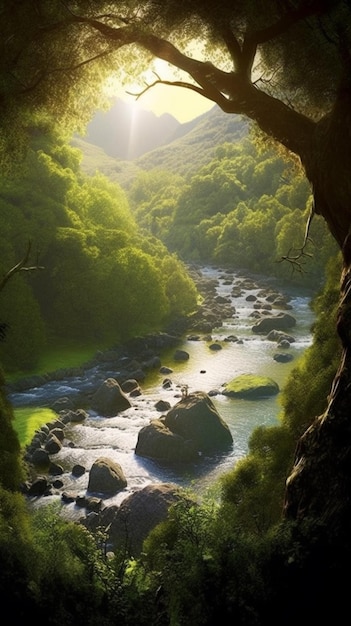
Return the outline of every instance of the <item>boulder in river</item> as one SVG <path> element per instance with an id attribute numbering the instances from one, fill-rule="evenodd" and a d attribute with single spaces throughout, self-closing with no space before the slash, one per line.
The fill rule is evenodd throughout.
<path id="1" fill-rule="evenodd" d="M 126 394 L 124 393 L 119 384 L 114 378 L 107 378 L 91 398 L 91 408 L 104 417 L 109 417 L 114 416 L 118 413 L 131 407 L 132 406 Z"/>
<path id="2" fill-rule="evenodd" d="M 62 444 L 60 440 L 56 435 L 52 434 L 48 438 L 45 444 L 45 449 L 49 454 L 54 454 L 58 453 L 61 449 L 62 448 Z"/>
<path id="3" fill-rule="evenodd" d="M 226 448 L 231 445 L 233 441 L 231 433 L 228 426 L 220 416 L 211 399 L 206 393 L 198 391 L 186 395 L 173 407 L 168 412 L 165 417 L 165 426 L 173 432 L 187 440 L 191 440 L 200 452 L 212 452 Z"/>
<path id="4" fill-rule="evenodd" d="M 92 465 L 89 476 L 88 491 L 91 492 L 101 493 L 107 495 L 113 495 L 124 489 L 128 484 L 120 464 L 115 462 L 108 458 L 104 457 L 99 457 Z"/>
<path id="5" fill-rule="evenodd" d="M 185 350 L 177 349 L 174 354 L 174 357 L 173 357 L 175 361 L 185 361 L 189 359 L 189 353 L 186 351 Z"/>
<path id="6" fill-rule="evenodd" d="M 283 363 L 287 363 L 292 361 L 294 357 L 293 356 L 292 354 L 288 353 L 276 353 L 273 357 L 273 358 L 276 362 Z"/>
<path id="7" fill-rule="evenodd" d="M 242 374 L 228 383 L 223 391 L 223 395 L 235 398 L 252 399 L 260 399 L 266 397 L 273 396 L 279 393 L 279 386 L 274 380 L 268 377 L 260 376 L 253 374 Z"/>
<path id="8" fill-rule="evenodd" d="M 135 450 L 135 454 L 142 457 L 149 458 L 163 462 L 188 462 L 197 459 L 198 453 L 192 442 L 174 433 L 164 424 L 165 417 L 151 420 L 149 424 L 144 427 L 139 431 L 138 438 Z"/>
<path id="9" fill-rule="evenodd" d="M 209 395 L 203 392 L 195 392 L 185 396 L 160 419 L 151 420 L 150 424 L 140 430 L 135 453 L 140 456 L 171 462 L 183 462 L 195 460 L 203 453 L 209 453 L 222 450 L 226 450 L 232 445 L 233 441 L 229 428 L 217 411 Z"/>
<path id="10" fill-rule="evenodd" d="M 34 467 L 39 468 L 49 467 L 50 463 L 50 458 L 49 453 L 48 451 L 43 449 L 44 448 L 38 448 L 33 451 L 33 452 L 31 456 L 30 461 L 34 466 Z"/>
<path id="11" fill-rule="evenodd" d="M 272 329 L 267 335 L 266 339 L 270 341 L 279 343 L 280 342 L 284 340 L 288 341 L 290 343 L 294 343 L 296 339 L 292 336 L 287 334 L 282 331 Z"/>
<path id="12" fill-rule="evenodd" d="M 49 495 L 51 487 L 51 485 L 48 481 L 47 476 L 38 476 L 29 487 L 27 493 L 28 497 L 39 497 L 45 495 Z"/>
<path id="13" fill-rule="evenodd" d="M 268 334 L 272 330 L 286 330 L 296 325 L 296 319 L 291 315 L 286 313 L 282 313 L 275 316 L 267 316 L 257 322 L 252 328 L 252 332 L 259 334 Z"/>

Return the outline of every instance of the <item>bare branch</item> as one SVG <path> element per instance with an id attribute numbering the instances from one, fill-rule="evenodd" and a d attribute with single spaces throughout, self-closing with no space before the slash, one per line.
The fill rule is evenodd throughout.
<path id="1" fill-rule="evenodd" d="M 193 84 L 180 81 L 170 81 L 161 79 L 155 72 L 153 72 L 157 78 L 155 81 L 149 84 L 146 84 L 146 87 L 141 91 L 137 93 L 129 92 L 131 91 L 126 91 L 127 94 L 135 97 L 137 100 L 143 95 L 150 89 L 159 84 L 170 86 L 174 86 L 183 87 L 194 91 L 200 94 L 200 95 L 204 95 L 204 90 L 200 88 Z"/>
<path id="2" fill-rule="evenodd" d="M 293 274 L 295 270 L 296 271 L 302 274 L 305 271 L 303 266 L 306 264 L 306 257 L 311 258 L 314 256 L 310 253 L 306 252 L 306 248 L 308 243 L 313 243 L 313 241 L 310 237 L 309 234 L 312 220 L 315 213 L 314 205 L 312 205 L 306 224 L 304 238 L 302 246 L 298 248 L 291 247 L 287 255 L 282 256 L 278 261 L 279 262 L 286 261 L 291 264 Z"/>
<path id="3" fill-rule="evenodd" d="M 31 272 L 44 269 L 44 267 L 38 264 L 38 254 L 37 257 L 37 263 L 34 265 L 27 265 L 29 261 L 31 249 L 31 241 L 29 241 L 26 252 L 23 258 L 14 266 L 7 272 L 4 275 L 0 281 L 0 292 L 2 291 L 9 280 L 16 274 L 20 272 Z"/>

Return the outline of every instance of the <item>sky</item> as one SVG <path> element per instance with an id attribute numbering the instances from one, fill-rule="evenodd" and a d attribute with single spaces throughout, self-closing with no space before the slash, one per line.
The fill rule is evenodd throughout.
<path id="1" fill-rule="evenodd" d="M 133 107 L 139 107 L 144 110 L 151 110 L 155 115 L 160 116 L 165 113 L 169 113 L 182 123 L 189 121 L 212 109 L 215 103 L 188 89 L 174 86 L 170 86 L 158 84 L 149 89 L 137 99 L 135 95 L 129 95 L 128 91 L 134 94 L 139 94 L 145 87 L 145 83 L 150 84 L 155 81 L 156 77 L 154 73 L 150 69 L 149 76 L 143 78 L 139 84 L 133 83 L 125 88 L 117 84 L 113 87 L 115 96 L 122 99 Z M 154 60 L 154 70 L 161 79 L 168 80 L 179 80 L 179 76 L 175 77 L 170 65 L 159 59 Z M 184 80 L 188 80 L 185 74 Z"/>
<path id="2" fill-rule="evenodd" d="M 184 123 L 193 119 L 213 108 L 214 103 L 196 93 L 184 88 L 161 85 L 156 85 L 141 96 L 138 100 L 134 97 L 122 91 L 119 96 L 133 107 L 139 107 L 144 110 L 151 110 L 155 115 L 160 116 L 165 113 L 169 113 L 180 122 Z"/>

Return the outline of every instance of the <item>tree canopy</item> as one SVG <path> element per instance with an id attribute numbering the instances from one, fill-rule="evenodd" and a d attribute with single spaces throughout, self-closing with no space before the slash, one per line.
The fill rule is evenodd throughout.
<path id="1" fill-rule="evenodd" d="M 0 184 L 0 278 L 0 318 L 5 327 L 0 353 L 2 365 L 9 371 L 28 370 L 36 366 L 53 337 L 57 341 L 68 339 L 78 342 L 113 342 L 144 332 L 155 330 L 177 317 L 188 314 L 196 308 L 197 289 L 179 259 L 170 254 L 160 242 L 138 228 L 123 190 L 99 174 L 89 178 L 79 172 L 78 151 L 69 146 L 47 127 L 37 129 L 38 133 L 28 149 L 25 172 L 14 180 L 3 178 Z"/>

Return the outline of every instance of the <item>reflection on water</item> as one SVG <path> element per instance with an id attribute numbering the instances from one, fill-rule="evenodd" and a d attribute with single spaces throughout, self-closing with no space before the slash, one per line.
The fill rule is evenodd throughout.
<path id="1" fill-rule="evenodd" d="M 290 302 L 292 309 L 288 312 L 296 318 L 298 324 L 288 332 L 294 336 L 295 340 L 286 351 L 293 355 L 293 361 L 286 363 L 278 363 L 272 358 L 278 350 L 276 344 L 259 335 L 252 334 L 251 328 L 254 323 L 252 302 L 246 300 L 248 294 L 259 297 L 262 284 L 256 287 L 243 290 L 240 297 L 232 297 L 234 277 L 232 284 L 217 270 L 206 268 L 202 271 L 208 278 L 218 278 L 218 294 L 230 297 L 236 311 L 233 317 L 212 332 L 211 341 L 200 338 L 196 340 L 185 339 L 181 348 L 189 352 L 189 360 L 182 362 L 175 361 L 172 353 L 162 359 L 162 364 L 171 368 L 173 372 L 169 377 L 173 383 L 171 389 L 164 389 L 162 385 L 165 376 L 155 371 L 143 383 L 141 396 L 131 399 L 132 407 L 113 418 L 104 418 L 91 414 L 84 424 L 68 427 L 64 448 L 52 459 L 68 470 L 63 476 L 66 489 L 84 493 L 88 483 L 88 472 L 79 478 L 74 478 L 71 473 L 72 467 L 77 463 L 84 465 L 89 470 L 95 459 L 104 455 L 121 464 L 129 485 L 125 491 L 110 499 L 106 503 L 118 503 L 132 491 L 151 482 L 169 481 L 200 490 L 207 488 L 225 471 L 233 467 L 234 463 L 247 452 L 250 434 L 258 425 L 275 425 L 280 411 L 279 396 L 258 401 L 238 400 L 218 394 L 211 397 L 219 413 L 228 425 L 233 437 L 233 447 L 229 453 L 201 459 L 198 463 L 179 467 L 169 466 L 138 457 L 134 453 L 139 431 L 149 420 L 161 416 L 155 408 L 156 401 L 166 400 L 173 406 L 180 398 L 180 385 L 187 384 L 190 391 L 214 392 L 221 389 L 224 384 L 234 377 L 243 373 L 253 373 L 272 377 L 282 389 L 290 371 L 311 341 L 310 329 L 313 319 L 308 296 L 293 296 Z M 64 396 L 73 381 L 60 382 Z M 30 391 L 39 405 L 41 390 Z M 214 351 L 209 347 L 215 341 L 219 342 L 222 349 Z M 225 338 L 234 334 L 239 338 L 239 342 L 225 341 Z M 280 313 L 276 308 L 273 313 Z"/>

